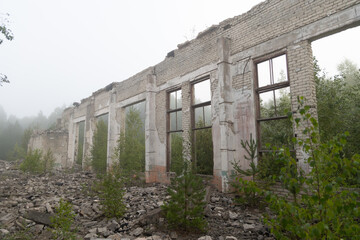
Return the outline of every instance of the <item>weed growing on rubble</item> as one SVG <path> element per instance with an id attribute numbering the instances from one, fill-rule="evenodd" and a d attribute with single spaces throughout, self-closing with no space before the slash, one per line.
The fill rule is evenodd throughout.
<path id="1" fill-rule="evenodd" d="M 56 213 L 54 217 L 51 218 L 52 227 L 55 229 L 52 231 L 53 235 L 53 239 L 60 240 L 73 240 L 77 239 L 75 231 L 72 227 L 74 223 L 75 218 L 75 214 L 73 211 L 73 207 L 71 203 L 65 200 L 61 199 L 60 200 L 59 205 L 55 210 Z"/>
<path id="2" fill-rule="evenodd" d="M 170 187 L 168 189 L 168 193 L 170 198 L 166 204 L 162 207 L 165 212 L 167 220 L 171 228 L 178 228 L 187 231 L 196 229 L 202 231 L 204 231 L 207 224 L 204 218 L 204 208 L 206 204 L 204 200 L 205 194 L 205 189 L 201 178 L 195 175 L 191 167 L 191 164 L 184 160 L 184 167 L 181 175 L 176 175 L 176 177 L 172 179 Z"/>

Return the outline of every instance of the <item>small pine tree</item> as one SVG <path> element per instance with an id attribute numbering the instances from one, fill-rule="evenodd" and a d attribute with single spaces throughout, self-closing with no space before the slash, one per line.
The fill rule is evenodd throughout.
<path id="1" fill-rule="evenodd" d="M 118 218 L 122 217 L 125 213 L 126 207 L 123 201 L 124 192 L 123 183 L 121 179 L 120 174 L 107 173 L 102 179 L 100 183 L 100 202 L 102 206 L 102 210 L 107 218 L 114 218 L 112 217 Z"/>
<path id="2" fill-rule="evenodd" d="M 186 231 L 193 230 L 198 229 L 196 230 L 204 231 L 207 224 L 204 218 L 204 208 L 206 204 L 204 200 L 205 194 L 205 189 L 201 178 L 195 175 L 191 169 L 191 164 L 184 160 L 184 166 L 182 175 L 177 175 L 173 180 L 172 178 L 171 184 L 167 191 L 170 196 L 169 200 L 163 207 L 166 214 L 166 218 L 171 228 L 178 228 Z"/>
<path id="3" fill-rule="evenodd" d="M 97 125 L 96 130 L 94 134 L 93 141 L 93 145 L 91 149 L 91 165 L 96 174 L 104 174 L 106 173 L 107 161 L 107 126 L 105 122 L 101 120 L 97 122 Z"/>
<path id="4" fill-rule="evenodd" d="M 43 155 L 42 159 L 43 171 L 44 173 L 49 172 L 51 172 L 54 167 L 55 163 L 55 160 L 52 152 L 49 148 L 46 153 Z"/>
<path id="5" fill-rule="evenodd" d="M 241 169 L 239 163 L 235 161 L 232 164 L 235 171 L 235 177 L 234 175 L 235 180 L 230 183 L 234 188 L 238 195 L 237 202 L 243 204 L 247 205 L 254 206 L 260 205 L 262 199 L 264 195 L 264 192 L 257 182 L 255 182 L 256 175 L 259 171 L 255 162 L 257 155 L 257 145 L 256 141 L 252 138 L 252 134 L 250 134 L 250 140 L 245 142 L 241 139 L 241 144 L 246 153 L 243 157 L 250 162 L 249 164 L 250 168 L 245 170 Z M 244 177 L 251 177 L 251 181 L 243 179 Z"/>
<path id="6" fill-rule="evenodd" d="M 55 210 L 56 214 L 52 217 L 51 218 L 52 227 L 54 228 L 53 233 L 53 239 L 57 239 L 76 240 L 77 238 L 75 232 L 76 230 L 72 229 L 72 227 L 74 223 L 75 218 L 75 214 L 72 209 L 73 207 L 71 203 L 65 200 L 61 199 L 60 200 L 59 205 Z"/>

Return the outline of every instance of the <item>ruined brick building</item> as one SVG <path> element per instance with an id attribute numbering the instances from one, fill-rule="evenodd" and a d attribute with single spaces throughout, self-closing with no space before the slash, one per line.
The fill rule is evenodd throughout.
<path id="1" fill-rule="evenodd" d="M 248 165 L 243 158 L 244 152 L 241 146 L 241 140 L 249 139 L 250 134 L 257 137 L 260 145 L 259 152 L 266 152 L 261 136 L 263 125 L 271 126 L 287 117 L 281 112 L 276 112 L 277 98 L 282 94 L 289 95 L 292 109 L 297 107 L 296 96 L 305 96 L 308 104 L 316 109 L 316 102 L 311 41 L 360 25 L 360 0 L 267 0 L 241 15 L 224 21 L 207 29 L 192 40 L 178 45 L 178 48 L 170 52 L 163 61 L 121 82 L 113 83 L 95 92 L 89 97 L 65 110 L 59 123 L 59 130 L 34 135 L 29 143 L 30 148 L 52 149 L 58 165 L 64 167 L 71 167 L 74 163 L 81 142 L 84 156 L 89 155 L 97 117 L 104 117 L 108 123 L 108 138 L 107 165 L 111 165 L 114 149 L 125 119 L 126 108 L 134 104 L 142 103 L 145 107 L 145 156 L 145 173 L 147 182 L 167 182 L 171 163 L 170 144 L 172 133 L 180 133 L 184 140 L 184 152 L 186 157 L 190 152 L 187 142 L 197 130 L 211 128 L 213 148 L 213 157 L 210 161 L 213 169 L 213 178 L 219 189 L 226 190 L 228 177 L 232 168 L 231 162 L 237 159 L 244 168 Z M 271 116 L 261 113 L 260 106 L 264 100 L 269 101 L 276 110 Z M 307 169 L 300 148 L 296 153 L 301 167 Z M 199 119 L 205 124 L 199 129 L 195 123 Z M 298 136 L 302 134 L 294 129 L 293 135 Z"/>

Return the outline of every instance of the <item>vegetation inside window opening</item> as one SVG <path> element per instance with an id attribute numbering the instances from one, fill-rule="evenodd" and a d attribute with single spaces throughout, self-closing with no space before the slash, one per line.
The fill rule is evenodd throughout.
<path id="1" fill-rule="evenodd" d="M 183 161 L 183 144 L 182 133 L 180 132 L 176 132 L 174 133 L 170 133 L 170 145 L 171 149 L 170 150 L 170 157 L 171 161 L 170 170 L 171 172 L 175 172 L 177 174 L 181 174 L 181 170 L 182 172 L 184 162 Z"/>
<path id="2" fill-rule="evenodd" d="M 286 55 L 282 55 L 264 61 L 257 64 L 258 87 L 259 107 L 259 114 L 258 125 L 260 137 L 259 138 L 259 152 L 271 149 L 267 146 L 277 147 L 286 146 L 293 150 L 294 148 L 291 140 L 293 136 L 293 127 L 291 121 L 287 118 L 287 114 L 291 109 L 291 101 L 290 88 L 287 73 Z M 283 83 L 280 85 L 277 83 Z"/>
<path id="3" fill-rule="evenodd" d="M 107 142 L 108 130 L 107 123 L 104 122 L 103 118 L 99 118 L 101 119 L 97 119 L 96 130 L 94 133 L 93 140 L 93 145 L 91 149 L 91 165 L 94 171 L 98 174 L 104 174 L 106 173 L 107 163 Z"/>
<path id="4" fill-rule="evenodd" d="M 78 145 L 77 154 L 76 163 L 80 165 L 82 164 L 83 158 L 84 143 L 85 131 L 85 122 L 83 121 L 78 123 Z"/>
<path id="5" fill-rule="evenodd" d="M 184 161 L 183 163 L 183 152 L 182 154 L 183 149 L 182 128 L 182 94 L 181 90 L 177 90 L 169 93 L 169 106 L 168 113 L 169 129 L 168 136 L 169 150 L 168 148 L 169 153 L 170 171 L 180 175 L 183 168 Z"/>
<path id="6" fill-rule="evenodd" d="M 200 174 L 213 175 L 213 153 L 212 132 L 211 125 L 212 127 L 211 108 L 211 92 L 210 79 L 196 83 L 193 86 L 193 96 L 194 130 L 193 153 L 194 165 L 197 173 Z"/>
<path id="7" fill-rule="evenodd" d="M 346 157 L 350 157 L 355 154 L 360 154 L 360 71 L 359 66 L 349 60 L 342 61 L 338 66 L 339 75 L 332 77 L 326 76 L 325 70 L 322 71 L 315 58 L 314 60 L 315 80 L 316 86 L 317 106 L 320 136 L 322 142 L 328 141 L 334 138 L 334 137 L 347 131 L 350 135 L 346 138 L 347 143 L 343 150 Z"/>
<path id="8" fill-rule="evenodd" d="M 137 173 L 143 173 L 145 170 L 145 133 L 144 129 L 145 115 L 145 102 L 142 102 L 135 105 L 130 106 L 125 109 L 126 114 L 125 125 L 125 129 L 121 132 L 117 150 L 120 164 L 120 167 L 125 174 L 133 175 Z"/>

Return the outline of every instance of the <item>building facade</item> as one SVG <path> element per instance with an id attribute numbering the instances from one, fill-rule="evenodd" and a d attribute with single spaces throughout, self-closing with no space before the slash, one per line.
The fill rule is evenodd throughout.
<path id="1" fill-rule="evenodd" d="M 193 151 L 189 143 L 197 144 L 195 139 L 203 131 L 211 132 L 212 146 L 208 148 L 213 159 L 207 159 L 204 168 L 210 168 L 214 183 L 220 189 L 224 191 L 228 189 L 228 180 L 232 170 L 232 162 L 236 161 L 244 168 L 248 168 L 248 163 L 243 157 L 245 153 L 240 142 L 250 139 L 250 135 L 258 139 L 260 154 L 266 154 L 267 134 L 282 121 L 286 121 L 286 115 L 281 111 L 284 104 L 293 110 L 298 107 L 297 96 L 304 96 L 307 104 L 313 108 L 312 112 L 316 117 L 316 99 L 311 42 L 321 38 L 360 25 L 360 0 L 268 0 L 255 6 L 248 12 L 215 25 L 202 32 L 194 39 L 178 45 L 178 48 L 168 53 L 165 60 L 121 82 L 111 84 L 95 92 L 89 97 L 63 112 L 58 132 L 38 134 L 33 136 L 28 147 L 44 149 L 50 148 L 57 157 L 57 163 L 63 167 L 71 167 L 76 161 L 80 154 L 83 159 L 89 156 L 97 120 L 100 116 L 108 122 L 107 166 L 111 166 L 117 141 L 125 124 L 126 108 L 139 103 L 144 103 L 145 159 L 145 174 L 147 182 L 167 182 L 171 171 L 171 143 L 176 135 L 182 137 L 183 156 L 190 159 Z M 299 164 L 304 170 L 308 170 L 301 149 L 294 148 Z M 292 128 L 288 135 L 300 137 L 302 132 Z"/>

